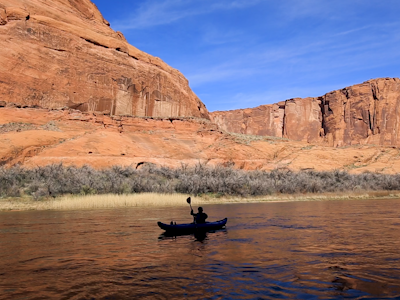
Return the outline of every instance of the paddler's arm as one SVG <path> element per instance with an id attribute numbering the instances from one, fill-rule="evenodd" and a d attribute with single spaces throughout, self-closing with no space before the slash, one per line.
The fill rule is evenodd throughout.
<path id="1" fill-rule="evenodd" d="M 191 210 L 191 214 L 193 217 L 193 223 L 196 223 L 196 216 L 198 215 L 193 213 L 193 209 Z"/>

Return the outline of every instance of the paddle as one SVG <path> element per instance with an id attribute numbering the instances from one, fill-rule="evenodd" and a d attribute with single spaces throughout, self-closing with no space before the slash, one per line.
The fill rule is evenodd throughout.
<path id="1" fill-rule="evenodd" d="M 188 197 L 186 200 L 187 202 L 190 206 L 191 210 L 193 210 L 191 204 L 191 197 Z"/>
<path id="2" fill-rule="evenodd" d="M 191 204 L 191 197 L 188 197 L 186 200 L 189 205 L 190 205 L 191 211 L 193 211 Z M 195 224 L 195 216 L 193 216 L 194 222 Z"/>

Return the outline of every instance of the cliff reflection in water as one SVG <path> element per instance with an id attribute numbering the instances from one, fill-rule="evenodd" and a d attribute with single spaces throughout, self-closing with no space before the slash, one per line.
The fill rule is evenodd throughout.
<path id="1" fill-rule="evenodd" d="M 64 212 L 28 212 L 0 213 L 0 299 L 38 299 L 125 299 L 129 298 L 166 299 L 241 299 L 309 298 L 313 296 L 317 299 L 348 298 L 400 298 L 399 240 L 400 200 L 360 201 L 340 201 L 217 205 L 205 207 L 211 221 L 229 217 L 227 229 L 210 233 L 202 240 L 191 235 L 159 239 L 161 231 L 155 222 L 173 220 L 179 223 L 190 222 L 190 217 L 186 208 L 151 209 L 135 208 L 119 210 L 74 211 Z"/>

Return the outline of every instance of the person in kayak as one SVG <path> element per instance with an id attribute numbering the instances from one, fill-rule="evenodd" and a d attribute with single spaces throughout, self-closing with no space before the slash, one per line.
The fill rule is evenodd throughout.
<path id="1" fill-rule="evenodd" d="M 201 207 L 198 208 L 198 213 L 193 213 L 193 208 L 191 211 L 191 215 L 195 216 L 194 217 L 195 223 L 200 224 L 206 223 L 206 218 L 207 220 L 208 216 L 207 214 L 203 212 L 203 208 Z"/>

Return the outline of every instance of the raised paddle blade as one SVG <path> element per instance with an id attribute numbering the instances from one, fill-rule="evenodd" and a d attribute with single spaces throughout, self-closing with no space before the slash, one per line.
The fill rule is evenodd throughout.
<path id="1" fill-rule="evenodd" d="M 187 201 L 188 204 L 191 204 L 191 197 L 188 197 L 186 201 Z"/>

